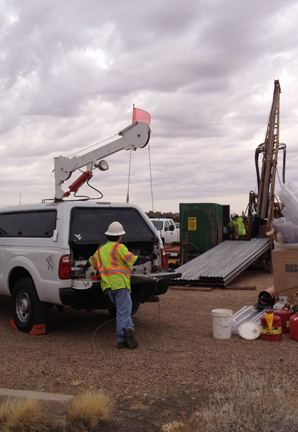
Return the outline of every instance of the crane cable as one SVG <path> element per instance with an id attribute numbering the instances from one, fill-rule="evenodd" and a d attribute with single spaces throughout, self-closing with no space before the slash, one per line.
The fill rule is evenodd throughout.
<path id="1" fill-rule="evenodd" d="M 149 166 L 150 180 L 151 192 L 151 196 L 152 210 L 154 213 L 154 207 L 153 190 L 152 171 L 151 157 L 150 150 L 150 143 L 148 143 L 148 148 Z M 127 192 L 126 199 L 126 203 L 129 203 L 130 182 L 131 174 L 131 158 L 132 150 L 130 150 L 129 162 L 128 181 Z"/>
<path id="2" fill-rule="evenodd" d="M 129 164 L 128 180 L 127 193 L 126 199 L 126 203 L 129 203 L 129 193 L 130 185 L 131 169 L 131 157 L 132 151 L 130 148 Z"/>
<path id="3" fill-rule="evenodd" d="M 81 149 L 74 153 L 66 157 L 69 158 L 76 155 L 81 152 L 89 149 L 95 146 L 99 146 L 97 145 L 101 144 L 106 141 L 110 140 L 118 135 L 120 134 L 116 134 L 112 136 L 101 141 L 97 142 L 96 143 L 89 146 Z"/>
<path id="4" fill-rule="evenodd" d="M 153 213 L 154 211 L 154 204 L 153 193 L 153 189 L 152 172 L 151 160 L 150 147 L 150 143 L 148 143 L 148 147 L 149 161 L 149 168 L 150 176 L 151 192 L 151 196 L 152 208 Z"/>

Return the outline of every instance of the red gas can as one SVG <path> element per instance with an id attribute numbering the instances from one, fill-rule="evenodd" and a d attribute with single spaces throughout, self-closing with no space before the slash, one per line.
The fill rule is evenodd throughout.
<path id="1" fill-rule="evenodd" d="M 298 340 L 298 311 L 297 313 L 291 316 L 290 319 L 290 338 L 297 340 Z"/>
<path id="2" fill-rule="evenodd" d="M 269 327 L 265 316 L 261 318 L 261 339 L 265 341 L 278 341 L 282 340 L 282 321 L 280 316 L 276 316 L 272 311 L 273 317 L 271 332 Z"/>
<path id="3" fill-rule="evenodd" d="M 274 314 L 281 317 L 282 323 L 282 332 L 283 334 L 288 333 L 290 333 L 290 323 L 291 311 L 290 306 L 284 306 L 284 308 L 283 309 L 275 310 Z"/>

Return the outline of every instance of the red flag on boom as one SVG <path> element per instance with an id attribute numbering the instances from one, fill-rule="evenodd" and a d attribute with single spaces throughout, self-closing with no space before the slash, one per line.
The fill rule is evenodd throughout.
<path id="1" fill-rule="evenodd" d="M 136 122 L 137 121 L 141 121 L 147 123 L 149 126 L 151 122 L 151 117 L 149 113 L 141 109 L 135 108 L 133 108 L 133 116 L 132 123 Z"/>

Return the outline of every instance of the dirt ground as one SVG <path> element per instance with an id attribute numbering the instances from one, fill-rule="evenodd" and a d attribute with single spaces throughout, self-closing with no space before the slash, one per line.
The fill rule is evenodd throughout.
<path id="1" fill-rule="evenodd" d="M 245 373 L 258 368 L 265 373 L 273 364 L 280 364 L 281 371 L 297 376 L 298 342 L 283 334 L 282 342 L 266 342 L 260 339 L 248 341 L 234 334 L 231 339 L 221 340 L 213 339 L 211 309 L 216 308 L 231 308 L 234 313 L 246 305 L 256 304 L 259 292 L 273 285 L 273 276 L 261 269 L 248 269 L 233 282 L 233 287 L 255 286 L 256 290 L 241 290 L 215 289 L 209 292 L 169 289 L 168 293 L 160 297 L 160 302 L 142 305 L 133 318 L 140 347 L 136 350 L 116 350 L 115 322 L 107 312 L 89 312 L 66 309 L 62 314 L 53 309 L 50 314 L 45 335 L 34 336 L 10 329 L 11 301 L 5 297 L 0 297 L 0 336 L 1 340 L 0 373 L 0 387 L 9 389 L 32 390 L 74 395 L 85 390 L 104 389 L 114 397 L 114 404 L 111 418 L 101 430 L 111 431 L 156 432 L 160 430 L 160 423 L 183 417 L 188 418 L 196 407 L 207 398 L 209 390 L 223 377 L 232 375 L 235 367 Z"/>

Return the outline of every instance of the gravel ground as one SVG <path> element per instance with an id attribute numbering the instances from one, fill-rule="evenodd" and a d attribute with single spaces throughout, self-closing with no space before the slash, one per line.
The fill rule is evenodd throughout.
<path id="1" fill-rule="evenodd" d="M 0 388 L 42 391 L 65 394 L 76 394 L 83 391 L 102 388 L 114 396 L 114 404 L 112 417 L 102 430 L 112 431 L 149 432 L 159 432 L 161 423 L 182 417 L 189 417 L 197 405 L 206 399 L 209 389 L 216 386 L 220 379 L 233 374 L 235 368 L 245 373 L 257 368 L 266 373 L 273 363 L 281 365 L 281 372 L 297 374 L 298 343 L 284 334 L 282 342 L 247 341 L 234 334 L 231 339 L 219 340 L 213 338 L 211 308 L 228 308 L 236 312 L 245 305 L 256 304 L 258 293 L 273 285 L 273 276 L 260 269 L 250 269 L 241 274 L 233 284 L 239 287 L 256 286 L 256 290 L 231 290 L 193 291 L 170 289 L 167 294 L 160 297 L 160 302 L 142 305 L 133 318 L 140 347 L 136 350 L 116 350 L 115 322 L 108 313 L 77 311 L 66 308 L 62 314 L 52 309 L 47 326 L 47 334 L 38 336 L 29 335 L 9 328 L 9 321 L 11 317 L 11 300 L 5 297 L 0 297 L 0 325 L 1 341 Z"/>

